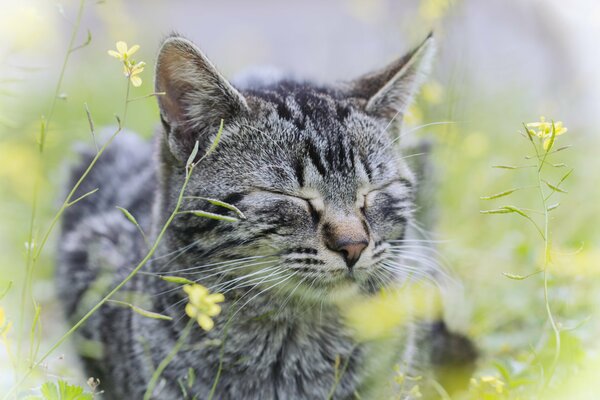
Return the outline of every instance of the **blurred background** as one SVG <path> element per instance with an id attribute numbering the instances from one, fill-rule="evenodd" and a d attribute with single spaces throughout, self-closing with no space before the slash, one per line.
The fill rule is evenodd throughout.
<path id="1" fill-rule="evenodd" d="M 147 63 L 141 87 L 133 89 L 132 97 L 152 94 L 154 58 L 162 38 L 175 30 L 196 42 L 228 78 L 252 66 L 274 66 L 289 74 L 321 81 L 348 80 L 381 66 L 408 51 L 433 29 L 440 47 L 432 75 L 405 120 L 415 138 L 425 138 L 435 144 L 431 158 L 436 182 L 431 201 L 437 204 L 437 220 L 432 236 L 440 241 L 439 252 L 463 282 L 462 300 L 449 302 L 446 311 L 450 325 L 473 336 L 482 352 L 475 379 L 492 376 L 502 381 L 502 391 L 491 385 L 485 398 L 537 398 L 539 383 L 555 347 L 546 315 L 541 273 L 525 280 L 510 280 L 501 273 L 528 275 L 540 268 L 544 244 L 527 222 L 514 215 L 480 215 L 479 210 L 491 207 L 479 197 L 532 183 L 532 171 L 491 169 L 494 164 L 523 164 L 530 148 L 518 131 L 523 123 L 538 120 L 540 115 L 563 122 L 570 130 L 557 141 L 572 148 L 556 154 L 556 161 L 575 169 L 551 221 L 553 259 L 549 284 L 549 302 L 562 328 L 562 351 L 551 392 L 558 398 L 595 398 L 600 391 L 594 372 L 600 368 L 597 336 L 600 299 L 600 218 L 599 151 L 600 53 L 596 49 L 600 31 L 600 2 L 593 0 L 389 0 L 222 1 L 86 0 L 74 45 L 90 43 L 71 54 L 53 111 L 42 157 L 37 145 L 42 115 L 48 116 L 73 27 L 77 20 L 79 1 L 0 0 L 0 266 L 0 297 L 0 336 L 0 394 L 14 382 L 13 366 L 21 320 L 28 336 L 35 309 L 28 295 L 24 314 L 20 309 L 35 182 L 40 181 L 34 237 L 44 233 L 61 203 L 67 165 L 74 160 L 74 143 L 92 144 L 84 103 L 88 108 L 96 126 L 116 125 L 115 114 L 122 114 L 126 83 L 120 65 L 106 54 L 119 40 L 142 46 L 134 58 Z M 32 295 L 41 308 L 40 348 L 43 353 L 68 327 L 62 322 L 53 282 L 54 254 L 57 235 L 54 231 L 33 273 Z M 67 344 L 57 350 L 27 384 L 31 388 L 59 376 L 76 383 L 86 382 Z M 157 127 L 158 111 L 153 97 L 131 103 L 126 127 L 149 138 Z M 508 201 L 529 208 L 540 208 L 534 191 L 522 191 Z"/>

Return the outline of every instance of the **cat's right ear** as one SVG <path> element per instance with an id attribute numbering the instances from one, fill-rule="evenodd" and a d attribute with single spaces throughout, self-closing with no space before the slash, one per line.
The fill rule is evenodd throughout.
<path id="1" fill-rule="evenodd" d="M 238 116 L 248 111 L 246 100 L 216 69 L 213 65 L 191 41 L 174 35 L 165 40 L 159 51 L 155 76 L 155 91 L 166 94 L 157 96 L 162 120 L 166 132 L 168 145 L 172 154 L 180 161 L 185 161 L 194 147 L 196 141 L 200 141 L 201 148 L 208 146 L 208 142 L 216 134 L 222 118 L 227 123 Z"/>

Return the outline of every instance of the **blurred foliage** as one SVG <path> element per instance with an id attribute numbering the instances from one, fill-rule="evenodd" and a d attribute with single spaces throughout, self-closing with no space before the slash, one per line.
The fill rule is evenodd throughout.
<path id="1" fill-rule="evenodd" d="M 525 87 L 506 87 L 503 96 L 485 97 L 463 76 L 428 81 L 406 119 L 406 129 L 416 129 L 412 134 L 435 142 L 432 158 L 436 190 L 431 194 L 437 209 L 437 222 L 432 237 L 440 240 L 439 251 L 464 282 L 463 299 L 445 299 L 444 309 L 451 326 L 466 330 L 475 339 L 482 353 L 467 399 L 527 399 L 539 397 L 561 399 L 594 399 L 600 391 L 600 383 L 596 378 L 600 363 L 597 335 L 600 298 L 600 249 L 597 173 L 600 169 L 598 126 L 584 126 L 577 121 L 565 121 L 573 148 L 563 153 L 562 160 L 575 170 L 568 183 L 563 205 L 552 214 L 553 237 L 549 300 L 560 324 L 563 347 L 555 378 L 545 393 L 539 383 L 552 358 L 554 343 L 545 314 L 541 277 L 537 275 L 519 282 L 505 278 L 503 272 L 526 275 L 535 271 L 543 256 L 537 232 L 516 217 L 483 216 L 478 211 L 484 207 L 479 196 L 501 192 L 508 187 L 529 186 L 533 171 L 521 170 L 509 175 L 488 167 L 510 161 L 521 163 L 524 143 L 515 132 L 525 120 L 534 120 L 546 104 L 531 104 Z M 65 41 L 61 28 L 71 23 L 72 9 L 7 5 L 0 17 L 0 37 L 9 38 L 2 48 L 0 90 L 0 288 L 0 338 L 7 343 L 16 341 L 13 328 L 18 318 L 33 319 L 34 308 L 22 317 L 17 314 L 35 179 L 40 177 L 37 234 L 45 229 L 55 212 L 65 178 L 65 165 L 74 160 L 73 143 L 93 145 L 84 108 L 86 103 L 97 127 L 117 125 L 114 115 L 121 112 L 125 86 L 121 70 L 105 54 L 113 45 L 115 31 L 134 43 L 143 22 L 128 20 L 121 1 L 112 5 L 91 3 L 89 13 L 94 13 L 106 29 L 103 36 L 92 38 L 92 45 L 74 54 L 73 64 L 68 66 L 43 158 L 39 157 L 36 141 L 41 118 L 51 100 L 55 75 L 24 66 L 35 51 L 64 53 Z M 34 297 L 42 305 L 43 348 L 64 332 L 52 282 L 55 243 L 50 243 L 34 273 Z M 158 112 L 153 98 L 132 103 L 126 127 L 150 138 L 157 124 Z M 32 388 L 51 376 L 67 376 L 84 383 L 67 348 L 66 362 L 58 353 L 30 382 Z M 417 10 L 419 23 L 438 24 L 458 1 L 442 0 L 422 0 Z M 8 350 L 0 350 L 0 392 L 11 382 Z M 351 12 L 373 19 L 382 14 L 355 0 L 348 6 Z M 151 67 L 142 74 L 145 84 L 132 90 L 133 97 L 151 94 Z M 513 195 L 520 204 L 534 204 L 536 196 L 524 190 Z M 143 45 L 138 58 L 151 61 L 154 49 Z M 55 70 L 56 57 L 36 64 Z M 443 124 L 420 127 L 435 121 Z M 78 40 L 86 41 L 84 30 Z M 558 93 L 546 93 L 549 100 Z M 1 295 L 12 285 L 7 295 Z"/>

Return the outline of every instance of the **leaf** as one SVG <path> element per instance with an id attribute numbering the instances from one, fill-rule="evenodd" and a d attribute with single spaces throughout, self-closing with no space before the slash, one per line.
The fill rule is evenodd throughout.
<path id="1" fill-rule="evenodd" d="M 563 146 L 553 151 L 552 153 L 556 153 L 567 149 L 571 147 L 571 145 L 565 145 L 567 146 Z"/>
<path id="2" fill-rule="evenodd" d="M 561 178 L 557 184 L 557 186 L 560 186 L 571 174 L 574 170 L 575 169 L 571 169 Z"/>
<path id="3" fill-rule="evenodd" d="M 199 147 L 199 141 L 196 141 L 193 149 L 186 163 L 186 168 L 189 168 L 193 163 L 198 153 Z"/>
<path id="4" fill-rule="evenodd" d="M 46 122 L 45 117 L 42 116 L 41 121 L 40 129 L 39 148 L 40 153 L 44 152 L 43 151 L 46 137 Z"/>
<path id="5" fill-rule="evenodd" d="M 192 387 L 194 384 L 196 376 L 195 377 L 195 372 L 193 368 L 189 367 L 187 373 L 188 388 L 192 388 Z"/>
<path id="6" fill-rule="evenodd" d="M 562 189 L 557 186 L 556 186 L 545 180 L 544 181 L 549 188 L 556 192 L 564 193 L 568 193 L 568 192 Z"/>
<path id="7" fill-rule="evenodd" d="M 529 219 L 530 219 L 529 215 L 528 215 L 523 211 L 517 207 L 508 205 L 510 206 L 503 206 L 502 209 L 510 210 L 508 211 L 511 212 L 516 213 L 518 214 Z"/>
<path id="8" fill-rule="evenodd" d="M 172 320 L 172 318 L 168 316 L 158 313 L 142 309 L 132 304 L 128 304 L 129 307 L 135 312 L 145 317 L 154 319 L 165 320 Z"/>
<path id="9" fill-rule="evenodd" d="M 520 189 L 521 188 L 515 188 L 509 190 L 498 193 L 488 196 L 480 197 L 481 200 L 490 200 L 502 197 L 507 196 L 511 194 Z"/>
<path id="10" fill-rule="evenodd" d="M 76 199 L 72 201 L 69 201 L 67 204 L 69 207 L 73 205 L 87 197 L 93 194 L 99 190 L 99 188 L 96 188 L 84 194 Z"/>
<path id="11" fill-rule="evenodd" d="M 10 290 L 12 288 L 13 282 L 14 281 L 9 281 L 7 286 L 1 294 L 0 292 L 0 300 L 2 300 Z"/>
<path id="12" fill-rule="evenodd" d="M 512 213 L 512 211 L 502 208 L 500 209 L 482 210 L 480 210 L 480 213 L 483 214 L 505 214 Z"/>
<path id="13" fill-rule="evenodd" d="M 84 393 L 84 389 L 80 386 L 68 384 L 66 381 L 60 380 L 57 383 L 49 382 L 44 383 L 41 388 L 42 399 L 47 400 L 93 400 L 93 395 L 90 393 Z"/>
<path id="14" fill-rule="evenodd" d="M 527 275 L 523 275 L 515 274 L 507 272 L 502 272 L 503 275 L 508 278 L 514 280 L 524 280 L 528 278 L 541 272 L 543 271 L 541 270 L 539 270 Z"/>
<path id="15" fill-rule="evenodd" d="M 160 276 L 161 279 L 168 282 L 172 283 L 183 284 L 195 284 L 195 282 L 190 280 L 186 278 L 175 276 Z"/>
<path id="16" fill-rule="evenodd" d="M 137 227 L 139 227 L 139 225 L 137 221 L 133 215 L 126 209 L 118 206 L 115 207 L 120 210 L 127 219 L 131 222 Z"/>
<path id="17" fill-rule="evenodd" d="M 210 148 L 208 150 L 203 157 L 204 158 L 211 154 L 217 146 L 220 140 L 223 130 L 224 125 L 224 121 L 225 120 L 221 119 L 219 128 L 215 138 L 212 143 Z"/>
<path id="18" fill-rule="evenodd" d="M 525 123 L 522 123 L 525 129 L 525 131 L 530 141 L 533 142 L 533 136 L 530 130 Z"/>
<path id="19" fill-rule="evenodd" d="M 231 222 L 236 222 L 240 221 L 236 218 L 222 215 L 204 211 L 200 210 L 196 210 L 192 211 L 188 211 L 191 213 L 195 215 L 200 217 Z"/>
<path id="20" fill-rule="evenodd" d="M 547 207 L 547 211 L 551 211 L 557 208 L 560 204 L 561 203 L 557 203 L 553 204 Z"/>
<path id="21" fill-rule="evenodd" d="M 133 311 L 145 317 L 162 320 L 172 320 L 172 318 L 168 316 L 154 312 L 146 310 L 127 302 L 116 300 L 107 300 L 110 302 L 122 305 L 128 307 Z"/>
<path id="22" fill-rule="evenodd" d="M 90 130 L 94 144 L 96 148 L 97 153 L 99 150 L 95 135 L 95 129 L 93 120 L 88 106 L 87 103 L 84 103 L 84 107 L 86 114 Z"/>
<path id="23" fill-rule="evenodd" d="M 245 215 L 238 208 L 231 204 L 218 200 L 218 199 L 202 197 L 198 196 L 188 196 L 188 198 L 192 198 L 204 200 L 214 205 L 225 208 L 234 212 L 242 219 L 246 219 Z"/>
<path id="24" fill-rule="evenodd" d="M 554 121 L 552 119 L 552 131 L 551 136 L 545 150 L 547 155 L 550 152 L 554 144 L 556 136 L 556 130 Z"/>
<path id="25" fill-rule="evenodd" d="M 523 280 L 527 279 L 528 276 L 526 276 L 510 273 L 506 272 L 502 272 L 503 275 L 508 278 L 514 280 Z"/>
<path id="26" fill-rule="evenodd" d="M 567 167 L 567 164 L 563 163 L 556 163 L 551 165 L 554 167 L 557 168 L 562 168 Z"/>
<path id="27" fill-rule="evenodd" d="M 517 169 L 520 168 L 516 166 L 504 165 L 493 165 L 492 168 L 505 169 L 509 169 L 514 170 L 512 169 Z"/>

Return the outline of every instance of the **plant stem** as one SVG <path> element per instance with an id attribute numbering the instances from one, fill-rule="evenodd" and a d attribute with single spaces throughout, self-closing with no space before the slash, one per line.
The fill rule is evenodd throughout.
<path id="1" fill-rule="evenodd" d="M 25 276 L 21 294 L 19 323 L 17 331 L 18 335 L 16 358 L 18 363 L 24 358 L 21 357 L 23 332 L 25 324 L 25 309 L 27 301 L 27 295 L 31 293 L 31 288 L 33 272 L 36 262 L 33 251 L 35 246 L 34 237 L 35 222 L 37 218 L 38 195 L 41 182 L 41 175 L 38 170 L 34 185 L 32 208 L 28 233 L 25 272 Z M 39 148 L 40 158 L 42 158 L 46 136 L 43 131 L 47 132 L 54 113 L 58 97 L 64 78 L 66 69 L 79 29 L 85 4 L 85 0 L 80 0 L 77 14 L 66 53 L 65 54 L 53 96 L 45 122 L 42 122 L 42 132 L 39 139 L 40 141 Z M 16 373 L 18 374 L 18 365 Z"/>
<path id="2" fill-rule="evenodd" d="M 154 242 L 152 247 L 145 256 L 129 274 L 93 307 L 74 325 L 42 356 L 34 364 L 30 366 L 24 377 L 15 385 L 3 399 L 7 399 L 12 392 L 22 383 L 35 368 L 39 367 L 44 360 L 72 335 L 76 331 L 103 305 L 116 293 L 136 275 L 140 269 L 144 267 L 154 254 L 166 231 L 179 211 L 187 185 L 192 174 L 195 164 L 186 169 L 186 177 L 177 199 L 176 205 L 170 216 L 163 226 Z"/>
<path id="3" fill-rule="evenodd" d="M 541 174 L 546 157 L 540 160 L 536 145 L 533 144 L 536 149 L 536 154 L 538 159 L 539 167 L 537 171 L 537 177 L 539 192 L 544 214 L 544 253 L 543 276 L 544 298 L 546 313 L 554 334 L 555 340 L 555 350 L 553 360 L 550 368 L 544 380 L 543 391 L 547 388 L 552 378 L 559 360 L 561 348 L 560 330 L 557 325 L 551 310 L 549 301 L 548 282 L 548 268 L 550 261 L 550 248 L 549 225 L 549 213 L 546 200 L 547 200 L 543 189 Z"/>
<path id="4" fill-rule="evenodd" d="M 182 333 L 177 341 L 175 345 L 169 353 L 160 363 L 157 367 L 153 374 L 144 394 L 143 400 L 150 400 L 154 390 L 162 373 L 170 363 L 184 345 L 185 341 L 189 335 L 191 329 L 194 324 L 194 320 L 190 319 L 184 329 Z"/>

